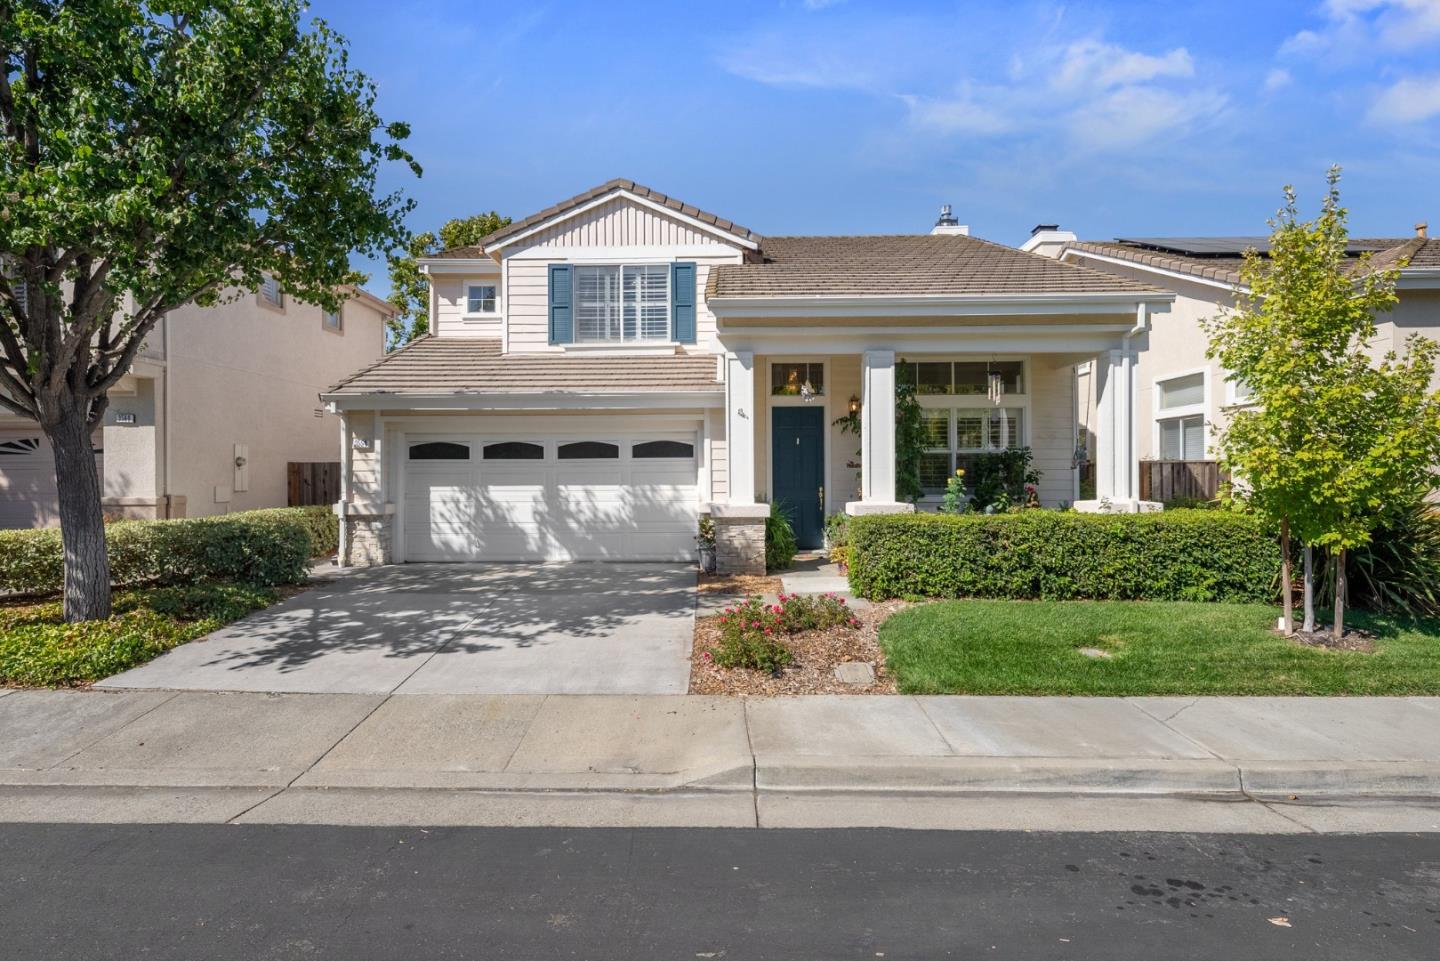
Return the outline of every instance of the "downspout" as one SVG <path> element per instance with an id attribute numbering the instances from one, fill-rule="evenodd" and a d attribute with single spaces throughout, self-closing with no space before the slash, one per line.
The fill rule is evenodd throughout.
<path id="1" fill-rule="evenodd" d="M 162 431 L 162 446 L 164 461 L 162 477 L 166 519 L 174 517 L 172 477 L 171 413 L 172 409 L 171 354 L 171 325 L 172 317 L 168 312 L 162 319 L 162 348 L 164 355 L 162 413 L 164 423 Z"/>
<path id="2" fill-rule="evenodd" d="M 352 443 L 349 432 L 347 412 L 338 411 L 340 420 L 341 468 L 339 502 L 335 507 L 339 522 L 336 567 L 345 567 L 348 554 L 348 527 L 346 514 L 350 500 L 352 456 Z M 332 404 L 331 409 L 336 409 Z"/>

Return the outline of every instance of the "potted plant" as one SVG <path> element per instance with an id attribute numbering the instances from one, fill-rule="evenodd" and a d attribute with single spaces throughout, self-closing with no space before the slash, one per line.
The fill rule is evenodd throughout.
<path id="1" fill-rule="evenodd" d="M 699 555 L 699 566 L 702 573 L 713 574 L 716 570 L 716 546 L 714 520 L 708 516 L 702 516 L 699 521 L 698 533 L 695 538 L 697 542 Z"/>

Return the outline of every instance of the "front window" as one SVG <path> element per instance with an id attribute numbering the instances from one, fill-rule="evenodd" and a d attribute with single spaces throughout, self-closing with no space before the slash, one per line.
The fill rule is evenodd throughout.
<path id="1" fill-rule="evenodd" d="M 325 329 L 338 332 L 342 330 L 342 317 L 339 311 L 329 311 L 327 310 L 322 312 L 322 324 Z"/>
<path id="2" fill-rule="evenodd" d="M 926 495 L 941 494 L 958 467 L 971 471 L 977 456 L 1025 446 L 1026 389 L 1025 362 L 1021 360 L 954 361 L 950 360 L 900 361 L 897 373 L 901 382 L 914 385 L 921 411 L 925 445 L 920 461 L 920 483 Z"/>
<path id="3" fill-rule="evenodd" d="M 1160 421 L 1160 457 L 1164 460 L 1195 461 L 1205 459 L 1204 418 L 1199 415 L 1177 418 L 1171 418 Z"/>
<path id="4" fill-rule="evenodd" d="M 576 341 L 583 342 L 666 341 L 670 339 L 670 267 L 665 264 L 603 266 L 581 265 L 575 266 Z"/>
<path id="5" fill-rule="evenodd" d="M 279 284 L 278 279 L 272 276 L 266 275 L 262 280 L 259 291 L 261 298 L 267 303 L 275 307 L 283 307 L 284 303 L 283 293 Z"/>
<path id="6" fill-rule="evenodd" d="M 494 313 L 497 308 L 497 287 L 493 285 L 472 284 L 467 287 L 466 314 Z"/>
<path id="7" fill-rule="evenodd" d="M 771 367 L 771 391 L 773 396 L 823 396 L 825 392 L 824 373 L 824 363 L 800 362 L 798 363 L 774 363 Z"/>
<path id="8" fill-rule="evenodd" d="M 1159 457 L 1165 460 L 1204 460 L 1206 456 L 1205 443 L 1205 410 L 1206 396 L 1205 373 L 1197 372 L 1156 382 L 1156 399 Z"/>

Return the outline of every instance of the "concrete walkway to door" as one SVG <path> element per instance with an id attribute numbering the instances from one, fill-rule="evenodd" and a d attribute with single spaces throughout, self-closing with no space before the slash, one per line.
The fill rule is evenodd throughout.
<path id="1" fill-rule="evenodd" d="M 421 564 L 339 572 L 306 592 L 96 685 L 101 688 L 326 693 L 684 694 L 687 690 L 695 605 L 695 569 L 681 565 L 576 563 L 572 564 Z"/>

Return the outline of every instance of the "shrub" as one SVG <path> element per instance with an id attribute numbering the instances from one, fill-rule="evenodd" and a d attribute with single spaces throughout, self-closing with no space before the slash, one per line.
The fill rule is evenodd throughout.
<path id="1" fill-rule="evenodd" d="M 724 668 L 747 668 L 777 674 L 793 659 L 793 655 L 782 639 L 785 633 L 778 606 L 764 605 L 760 597 L 752 597 L 736 607 L 728 608 L 719 617 L 721 635 L 719 645 L 710 652 L 714 663 Z"/>
<path id="2" fill-rule="evenodd" d="M 1025 599 L 1136 599 L 1244 602 L 1272 600 L 1276 594 L 1280 555 L 1272 532 L 1252 516 L 1230 511 L 1183 511 L 1122 515 L 1103 515 L 1035 510 L 1003 515 L 900 514 L 854 518 L 850 526 L 851 552 L 850 585 L 859 595 L 874 599 L 894 597 L 971 597 Z"/>
<path id="3" fill-rule="evenodd" d="M 1041 473 L 1032 467 L 1033 454 L 1029 447 L 1018 447 L 1000 451 L 967 456 L 970 466 L 969 476 L 964 479 L 969 483 L 972 493 L 970 508 L 978 513 L 993 507 L 997 513 L 1011 506 L 1024 504 L 1028 500 L 1026 488 L 1040 483 Z"/>
<path id="4" fill-rule="evenodd" d="M 261 509 L 227 515 L 233 518 L 252 519 L 269 519 L 297 522 L 303 526 L 311 538 L 310 557 L 315 558 L 328 557 L 337 553 L 339 542 L 339 518 L 331 506 L 307 506 L 299 507 Z"/>
<path id="5" fill-rule="evenodd" d="M 748 668 L 778 674 L 794 657 L 784 640 L 786 636 L 808 631 L 839 626 L 858 626 L 858 621 L 847 608 L 844 600 L 833 595 L 809 596 L 781 593 L 776 604 L 767 605 L 758 597 L 750 597 L 742 604 L 725 609 L 719 618 L 721 638 L 719 645 L 709 652 L 715 664 L 728 668 Z"/>
<path id="6" fill-rule="evenodd" d="M 778 503 L 771 503 L 765 527 L 765 560 L 767 570 L 781 570 L 790 566 L 798 550 L 796 539 L 790 522 L 784 511 Z"/>
<path id="7" fill-rule="evenodd" d="M 149 660 L 171 648 L 215 630 L 229 622 L 275 602 L 274 590 L 258 586 L 209 582 L 203 584 L 119 592 L 114 599 L 114 614 L 108 619 L 65 624 L 60 601 L 0 608 L 0 684 L 54 687 L 99 680 Z"/>
<path id="8" fill-rule="evenodd" d="M 848 564 L 848 515 L 842 512 L 827 515 L 825 523 L 825 540 L 830 560 L 835 563 Z"/>
<path id="9" fill-rule="evenodd" d="M 1347 552 L 1348 604 L 1369 610 L 1418 616 L 1440 614 L 1440 509 L 1418 500 L 1374 532 L 1370 544 Z M 1318 593 L 1320 597 L 1334 596 L 1332 563 L 1325 566 Z"/>
<path id="10" fill-rule="evenodd" d="M 308 578 L 308 563 L 314 552 L 331 543 L 331 528 L 321 523 L 320 509 L 303 508 L 254 511 L 213 517 L 162 521 L 122 521 L 107 526 L 106 535 L 113 583 L 117 586 L 148 584 L 179 584 L 214 578 L 266 585 L 303 583 Z M 63 553 L 59 529 L 0 531 L 0 590 L 30 593 L 58 592 L 63 584 Z"/>

